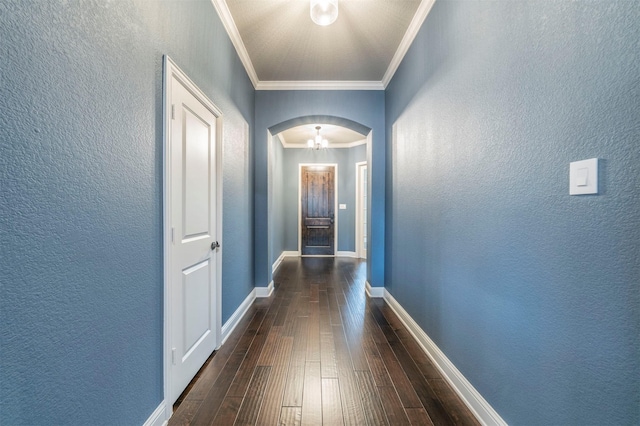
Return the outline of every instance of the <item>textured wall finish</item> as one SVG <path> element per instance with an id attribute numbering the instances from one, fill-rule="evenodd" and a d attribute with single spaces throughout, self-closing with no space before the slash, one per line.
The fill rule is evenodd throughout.
<path id="1" fill-rule="evenodd" d="M 637 2 L 459 1 L 438 0 L 385 94 L 388 147 L 386 287 L 492 406 L 510 424 L 537 425 L 627 425 L 640 423 L 640 25 L 640 9 Z M 569 162 L 594 157 L 601 158 L 601 193 L 595 196 L 569 196 Z"/>
<path id="2" fill-rule="evenodd" d="M 253 90 L 210 1 L 0 1 L 0 180 L 0 317 L 0 425 L 51 425 L 142 424 L 163 400 L 162 127 L 162 54 L 169 54 L 224 113 L 224 235 L 223 318 L 227 318 L 252 289 L 252 179 L 248 124 L 253 122 Z"/>

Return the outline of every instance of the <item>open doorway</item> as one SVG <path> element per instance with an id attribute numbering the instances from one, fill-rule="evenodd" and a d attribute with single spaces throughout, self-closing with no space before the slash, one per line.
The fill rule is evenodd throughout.
<path id="1" fill-rule="evenodd" d="M 303 118 L 295 120 L 294 126 L 279 125 L 277 134 L 269 132 L 269 224 L 268 253 L 272 265 L 271 272 L 275 272 L 285 256 L 318 256 L 361 257 L 357 244 L 357 230 L 356 221 L 359 209 L 357 207 L 356 163 L 366 163 L 370 155 L 371 131 L 347 120 L 328 117 L 328 121 L 310 121 L 300 124 Z M 316 223 L 315 215 L 302 215 L 302 189 L 301 174 L 302 166 L 322 166 L 333 165 L 335 172 L 335 182 L 333 210 L 321 219 L 328 223 Z M 304 253 L 302 240 L 305 221 L 312 226 L 334 227 L 334 247 L 327 249 L 332 253 Z M 310 142 L 319 132 L 328 142 L 323 146 L 315 146 Z M 365 226 L 369 221 L 365 218 Z"/>

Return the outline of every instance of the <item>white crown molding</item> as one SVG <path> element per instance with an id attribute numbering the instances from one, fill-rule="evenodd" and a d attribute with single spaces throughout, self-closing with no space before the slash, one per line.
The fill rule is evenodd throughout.
<path id="1" fill-rule="evenodd" d="M 331 144 L 327 147 L 330 149 L 334 149 L 351 148 L 362 145 L 367 144 L 367 139 L 360 140 L 346 143 L 335 144 Z M 286 149 L 310 149 L 306 143 L 292 143 L 286 142 L 285 138 L 281 136 L 282 134 L 281 132 L 278 136 L 282 146 Z"/>
<path id="2" fill-rule="evenodd" d="M 436 0 L 422 0 L 403 38 L 382 79 L 381 83 L 385 89 L 393 77 L 420 29 Z"/>
<path id="3" fill-rule="evenodd" d="M 385 90 L 398 68 L 436 0 L 422 0 L 381 81 L 260 81 L 225 0 L 211 0 L 220 18 L 253 85 L 255 90 Z"/>
<path id="4" fill-rule="evenodd" d="M 234 20 L 228 7 L 225 0 L 211 0 L 225 28 L 252 83 L 255 88 L 260 83 L 256 72 L 245 46 L 242 40 Z"/>
<path id="5" fill-rule="evenodd" d="M 334 146 L 334 148 L 350 148 L 366 144 L 367 143 L 367 139 L 361 139 L 363 140 L 354 141 L 349 143 L 343 144 L 342 144 L 339 146 Z"/>
<path id="6" fill-rule="evenodd" d="M 255 86 L 256 90 L 384 90 L 383 84 L 379 81 L 259 81 L 257 85 Z"/>

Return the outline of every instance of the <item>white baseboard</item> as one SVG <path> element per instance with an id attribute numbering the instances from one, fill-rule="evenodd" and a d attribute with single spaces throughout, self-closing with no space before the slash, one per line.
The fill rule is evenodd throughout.
<path id="1" fill-rule="evenodd" d="M 336 254 L 336 256 L 341 257 L 345 257 L 356 258 L 357 256 L 356 252 L 348 251 L 337 251 Z"/>
<path id="2" fill-rule="evenodd" d="M 162 426 L 167 424 L 168 420 L 166 417 L 167 414 L 165 413 L 166 409 L 166 404 L 164 400 L 159 405 L 145 422 L 142 426 Z"/>
<path id="3" fill-rule="evenodd" d="M 372 287 L 368 281 L 366 281 L 365 284 L 365 290 L 367 295 L 371 298 L 380 298 L 384 297 L 385 291 L 384 287 Z"/>
<path id="4" fill-rule="evenodd" d="M 254 289 L 245 299 L 232 315 L 221 328 L 221 341 L 220 345 L 222 345 L 233 331 L 239 322 L 244 316 L 256 297 L 256 289 Z"/>
<path id="5" fill-rule="evenodd" d="M 272 274 L 275 273 L 275 272 L 280 265 L 286 256 L 287 257 L 299 257 L 300 253 L 297 251 L 283 251 L 280 256 L 276 260 L 272 266 Z"/>
<path id="6" fill-rule="evenodd" d="M 258 298 L 263 298 L 270 297 L 273 292 L 274 288 L 274 283 L 272 280 L 267 287 L 255 287 L 255 296 Z"/>
<path id="7" fill-rule="evenodd" d="M 280 255 L 273 264 L 272 267 L 272 274 L 274 274 L 282 262 L 284 258 L 284 252 L 280 254 Z"/>
<path id="8" fill-rule="evenodd" d="M 492 426 L 506 426 L 507 424 L 462 374 L 403 308 L 385 288 L 384 290 L 384 299 L 406 327 L 425 352 L 431 359 L 442 374 L 456 392 L 483 425 Z"/>

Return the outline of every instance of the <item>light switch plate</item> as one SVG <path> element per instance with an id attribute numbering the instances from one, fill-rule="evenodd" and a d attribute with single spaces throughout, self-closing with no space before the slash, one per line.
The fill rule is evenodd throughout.
<path id="1" fill-rule="evenodd" d="M 598 158 L 583 160 L 570 163 L 570 195 L 575 195 L 598 194 Z"/>

